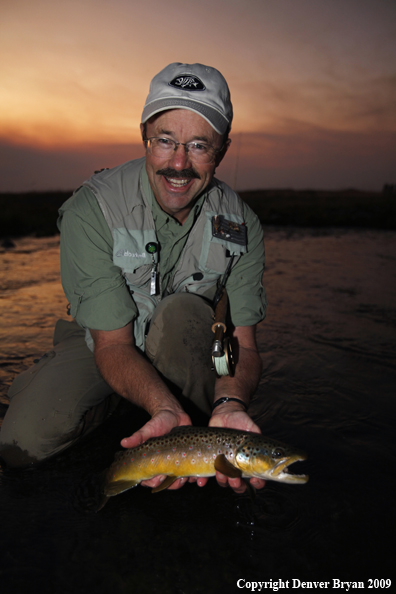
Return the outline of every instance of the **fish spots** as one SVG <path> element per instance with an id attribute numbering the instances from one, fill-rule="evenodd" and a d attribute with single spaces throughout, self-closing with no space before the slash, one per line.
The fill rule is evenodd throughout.
<path id="1" fill-rule="evenodd" d="M 191 462 L 193 464 L 195 464 L 195 459 L 192 459 Z"/>
<path id="2" fill-rule="evenodd" d="M 204 457 L 204 462 L 207 463 L 208 463 L 208 458 Z"/>
<path id="3" fill-rule="evenodd" d="M 200 449 L 197 453 L 197 456 L 200 457 L 201 455 L 201 453 Z"/>
<path id="4" fill-rule="evenodd" d="M 193 449 L 193 445 L 190 445 L 189 448 L 189 450 L 192 450 Z"/>
<path id="5" fill-rule="evenodd" d="M 179 465 L 179 460 L 177 460 L 175 461 L 176 465 Z"/>
<path id="6" fill-rule="evenodd" d="M 153 457 L 151 460 L 151 463 L 155 463 L 153 462 L 155 461 Z"/>
<path id="7" fill-rule="evenodd" d="M 182 457 L 186 457 L 186 452 L 182 452 Z"/>
<path id="8" fill-rule="evenodd" d="M 249 459 L 250 455 L 250 451 L 249 453 L 250 448 L 248 447 L 242 447 L 242 453 L 246 459 Z"/>

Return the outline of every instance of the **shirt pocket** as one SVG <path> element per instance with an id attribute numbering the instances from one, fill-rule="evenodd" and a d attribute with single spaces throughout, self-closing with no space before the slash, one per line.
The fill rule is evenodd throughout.
<path id="1" fill-rule="evenodd" d="M 202 247 L 199 262 L 199 269 L 207 275 L 212 276 L 224 274 L 231 256 L 234 256 L 233 265 L 236 263 L 240 256 L 247 251 L 247 246 L 231 242 L 226 239 L 223 239 L 213 236 L 212 225 L 212 220 L 215 215 L 212 211 L 206 213 L 207 218 L 204 229 Z M 226 213 L 225 218 L 239 224 L 244 222 L 242 218 L 236 215 Z"/>
<path id="2" fill-rule="evenodd" d="M 158 262 L 158 253 L 151 254 L 147 252 L 146 247 L 148 243 L 158 243 L 154 230 L 150 229 L 146 230 L 132 230 L 121 228 L 115 228 L 113 232 L 114 245 L 113 250 L 113 261 L 116 266 L 120 268 L 125 276 L 132 275 L 138 285 L 145 284 L 139 279 L 143 278 L 147 271 L 153 264 Z"/>
<path id="3" fill-rule="evenodd" d="M 149 283 L 151 275 L 151 271 L 153 266 L 152 264 L 148 265 L 143 265 L 128 271 L 124 271 L 124 276 L 130 288 L 137 287 L 142 288 Z"/>

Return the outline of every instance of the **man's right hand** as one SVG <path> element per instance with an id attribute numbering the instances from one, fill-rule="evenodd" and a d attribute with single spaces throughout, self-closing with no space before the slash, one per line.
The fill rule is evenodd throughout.
<path id="1" fill-rule="evenodd" d="M 127 448 L 135 447 L 148 440 L 149 438 L 161 436 L 169 432 L 174 428 L 180 426 L 192 425 L 190 417 L 182 410 L 178 411 L 166 410 L 160 410 L 154 414 L 150 420 L 141 428 L 129 437 L 123 439 L 121 442 L 122 447 Z"/>
<path id="2" fill-rule="evenodd" d="M 160 410 L 154 414 L 152 418 L 140 429 L 131 436 L 122 440 L 121 445 L 126 448 L 136 447 L 147 440 L 152 437 L 158 437 L 170 432 L 174 428 L 180 426 L 192 425 L 190 417 L 182 410 L 177 411 L 165 409 L 166 410 Z M 160 485 L 165 479 L 166 475 L 159 475 L 149 480 L 143 481 L 140 485 L 154 488 Z M 188 480 L 188 478 L 182 478 L 174 482 L 168 489 L 177 489 L 184 485 Z"/>

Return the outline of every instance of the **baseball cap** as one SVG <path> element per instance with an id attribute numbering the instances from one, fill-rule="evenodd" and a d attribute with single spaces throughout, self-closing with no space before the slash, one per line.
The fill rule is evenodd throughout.
<path id="1" fill-rule="evenodd" d="M 148 96 L 142 114 L 142 123 L 146 122 L 152 116 L 162 111 L 177 108 L 190 110 L 199 114 L 220 134 L 224 134 L 231 126 L 233 111 L 229 89 L 226 81 L 220 72 L 214 68 L 200 64 L 192 64 L 172 63 L 166 67 L 152 79 Z"/>

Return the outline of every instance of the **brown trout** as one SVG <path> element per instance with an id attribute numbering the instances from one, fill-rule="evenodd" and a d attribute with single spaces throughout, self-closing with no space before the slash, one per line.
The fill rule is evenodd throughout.
<path id="1" fill-rule="evenodd" d="M 167 479 L 158 487 L 151 491 L 157 492 L 170 486 L 179 477 L 212 477 L 218 471 L 229 477 L 258 478 L 296 484 L 308 482 L 308 476 L 288 473 L 288 466 L 297 461 L 306 460 L 305 454 L 292 449 L 259 434 L 232 429 L 184 426 L 173 429 L 169 434 L 150 439 L 138 446 L 118 453 L 115 460 L 108 470 L 105 478 L 104 494 L 106 498 L 116 495 L 137 485 L 142 481 L 158 475 L 167 475 Z"/>

